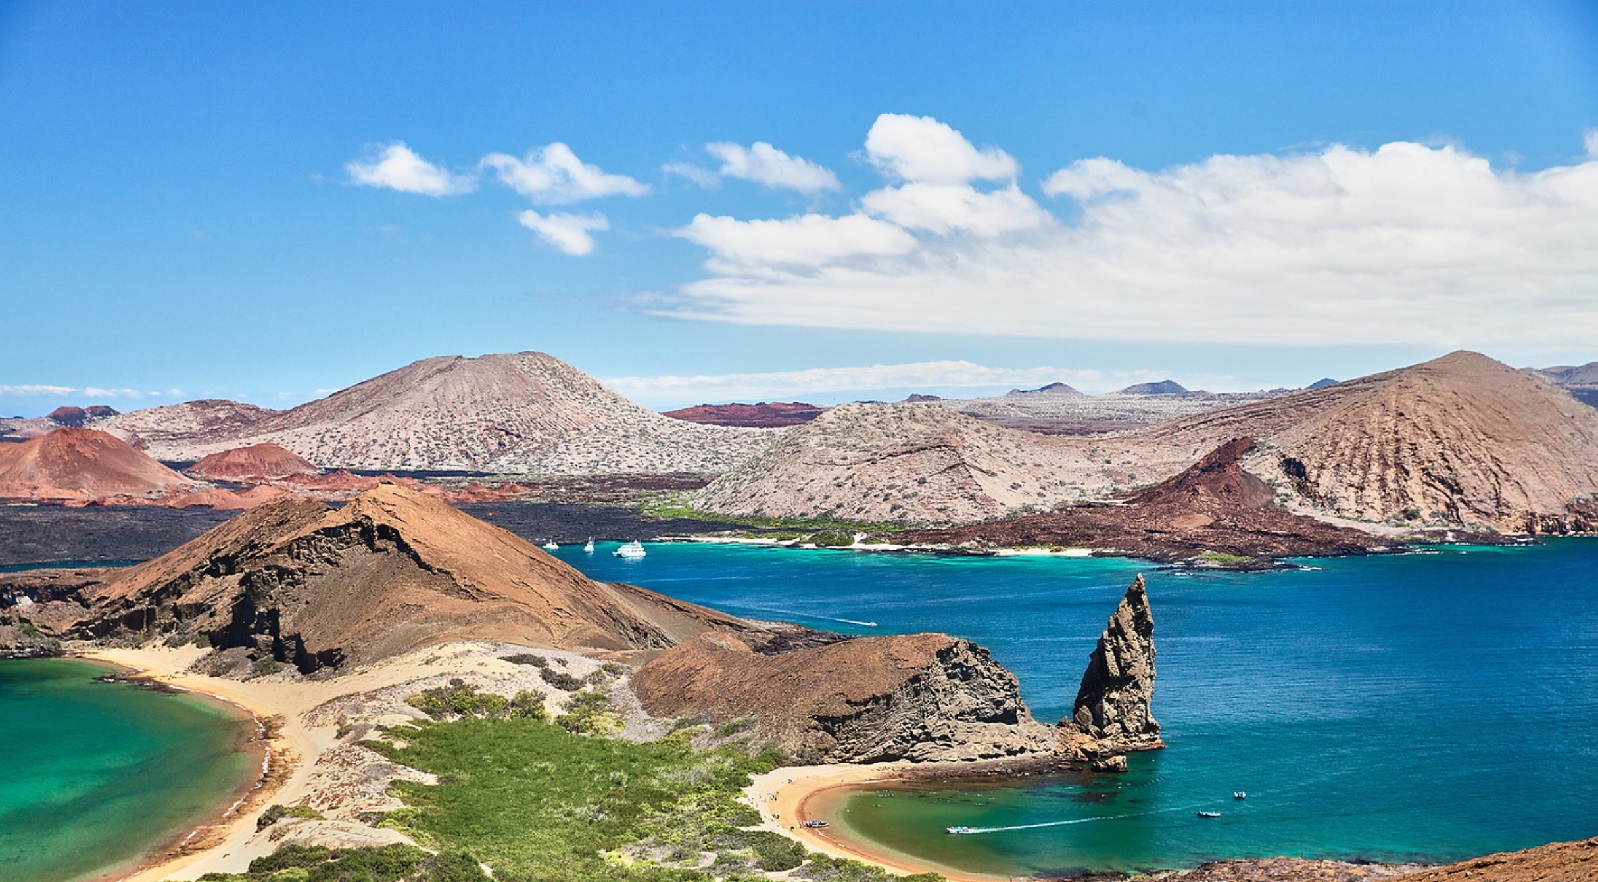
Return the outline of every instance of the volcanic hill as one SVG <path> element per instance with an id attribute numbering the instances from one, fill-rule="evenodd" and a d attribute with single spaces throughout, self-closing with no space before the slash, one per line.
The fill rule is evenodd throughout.
<path id="1" fill-rule="evenodd" d="M 968 522 L 1001 515 L 1021 505 L 1059 502 L 1084 493 L 1084 480 L 1096 487 L 1113 481 L 1086 460 L 1085 451 L 1063 445 L 1063 441 L 1002 428 L 948 410 L 936 403 L 847 404 L 834 407 L 813 421 L 790 430 L 765 451 L 710 484 L 695 497 L 700 508 L 729 514 L 792 517 L 828 516 L 859 521 Z"/>
<path id="2" fill-rule="evenodd" d="M 116 437 L 95 429 L 64 427 L 23 442 L 0 445 L 0 498 L 64 502 L 82 502 L 109 497 L 149 497 L 195 488 L 196 482 L 160 464 Z"/>
<path id="3" fill-rule="evenodd" d="M 631 586 L 595 583 L 519 537 L 473 518 L 433 498 L 393 485 L 382 485 L 335 511 L 315 500 L 294 499 L 264 505 L 228 521 L 166 555 L 120 572 L 82 598 L 87 610 L 67 635 L 86 637 L 153 634 L 205 639 L 216 652 L 237 651 L 236 657 L 290 663 L 306 673 L 389 657 L 421 646 L 461 639 L 490 639 L 548 648 L 621 651 L 663 649 L 712 629 L 748 634 L 755 630 L 741 620 Z"/>
<path id="4" fill-rule="evenodd" d="M 424 359 L 288 411 L 267 414 L 238 430 L 152 433 L 147 426 L 139 435 L 156 455 L 169 459 L 190 459 L 248 444 L 274 442 L 320 467 L 380 470 L 450 470 L 568 474 L 722 472 L 750 456 L 771 441 L 768 431 L 688 424 L 642 408 L 565 363 L 539 352 L 468 357 L 452 356 Z"/>
<path id="5" fill-rule="evenodd" d="M 921 523 L 961 523 L 996 517 L 1026 504 L 1040 507 L 1112 496 L 1171 477 L 1233 438 L 1252 437 L 1257 445 L 1241 464 L 1295 507 L 1356 520 L 1483 527 L 1506 532 L 1592 530 L 1598 484 L 1598 413 L 1542 380 L 1475 353 L 1457 352 L 1423 364 L 1106 436 L 1050 437 L 1001 429 L 943 410 L 944 404 L 846 405 L 793 430 L 758 457 L 709 485 L 697 498 L 710 511 L 777 516 L 830 515 L 848 519 Z"/>
<path id="6" fill-rule="evenodd" d="M 1225 560 L 1232 565 L 1266 566 L 1275 557 L 1359 553 L 1384 545 L 1384 540 L 1364 531 L 1337 526 L 1280 508 L 1272 487 L 1240 467 L 1241 458 L 1252 448 L 1253 439 L 1243 438 L 1229 441 L 1180 474 L 1129 496 L 1107 502 L 1089 502 L 1049 512 L 938 530 L 921 530 L 894 534 L 893 541 L 914 544 L 1001 547 L 1061 546 L 1112 549 L 1122 554 L 1169 562 L 1185 560 Z"/>
<path id="7" fill-rule="evenodd" d="M 208 480 L 218 480 L 238 482 L 257 482 L 282 479 L 297 475 L 316 475 L 318 469 L 300 457 L 276 444 L 265 442 L 247 447 L 236 448 L 206 456 L 185 470 L 188 474 Z"/>
<path id="8" fill-rule="evenodd" d="M 220 399 L 204 399 L 122 413 L 103 420 L 98 427 L 159 459 L 170 461 L 194 460 L 201 457 L 187 453 L 195 444 L 212 443 L 245 436 L 257 422 L 280 412 L 244 403 Z"/>

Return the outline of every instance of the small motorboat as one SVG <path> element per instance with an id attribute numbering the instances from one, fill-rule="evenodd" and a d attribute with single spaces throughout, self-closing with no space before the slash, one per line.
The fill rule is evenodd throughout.
<path id="1" fill-rule="evenodd" d="M 1198 811 L 1196 816 L 1203 818 L 1217 818 L 1221 817 L 1221 813 L 1216 811 Z"/>
<path id="2" fill-rule="evenodd" d="M 613 552 L 614 555 L 626 559 L 636 559 L 644 557 L 647 553 L 639 541 L 635 540 L 621 546 Z"/>
<path id="3" fill-rule="evenodd" d="M 593 553 L 595 549 L 594 543 L 591 537 L 590 537 L 582 549 L 586 553 Z"/>
<path id="4" fill-rule="evenodd" d="M 962 826 L 951 826 L 946 828 L 946 832 L 949 834 L 969 834 L 974 832 L 972 827 L 960 825 Z"/>
<path id="5" fill-rule="evenodd" d="M 547 540 L 541 547 L 547 550 L 557 550 L 560 546 L 552 540 Z"/>
<path id="6" fill-rule="evenodd" d="M 807 820 L 803 822 L 803 826 L 809 828 L 824 828 L 829 826 L 829 822 L 822 820 Z"/>
<path id="7" fill-rule="evenodd" d="M 1235 791 L 1233 794 L 1233 798 L 1236 800 L 1242 800 L 1246 799 L 1247 795 L 1245 791 Z"/>

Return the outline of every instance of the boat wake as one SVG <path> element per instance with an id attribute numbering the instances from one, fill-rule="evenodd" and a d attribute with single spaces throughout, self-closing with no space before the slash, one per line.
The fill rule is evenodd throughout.
<path id="1" fill-rule="evenodd" d="M 1055 827 L 1138 817 L 1182 811 L 1193 811 L 1198 805 L 1187 806 L 1153 810 L 1116 815 L 1063 820 L 1017 825 L 985 827 L 967 827 L 949 828 L 951 833 L 957 831 L 966 834 L 992 833 Z"/>

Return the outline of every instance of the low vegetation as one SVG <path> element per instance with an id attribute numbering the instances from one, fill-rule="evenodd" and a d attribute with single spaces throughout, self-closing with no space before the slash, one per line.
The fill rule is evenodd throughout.
<path id="1" fill-rule="evenodd" d="M 404 831 L 423 847 L 404 845 L 343 850 L 289 845 L 253 862 L 244 874 L 208 874 L 204 882 L 507 882 L 750 882 L 784 871 L 815 882 L 889 882 L 896 877 L 869 865 L 807 853 L 797 842 L 759 827 L 759 812 L 736 800 L 752 774 L 770 771 L 786 760 L 775 748 L 755 754 L 733 748 L 693 749 L 688 742 L 701 727 L 689 725 L 658 741 L 641 743 L 598 735 L 619 722 L 600 689 L 578 691 L 554 723 L 495 711 L 516 701 L 479 692 L 458 682 L 413 696 L 411 703 L 437 719 L 391 731 L 401 740 L 363 742 L 392 761 L 436 775 L 439 785 L 397 782 L 392 791 L 409 806 L 386 816 L 381 823 Z M 276 807 L 281 815 L 303 816 L 297 807 Z M 922 873 L 910 882 L 935 882 L 942 877 Z"/>

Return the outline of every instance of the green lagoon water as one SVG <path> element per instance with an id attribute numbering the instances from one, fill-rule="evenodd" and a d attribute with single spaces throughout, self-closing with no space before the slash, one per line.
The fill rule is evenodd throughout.
<path id="1" fill-rule="evenodd" d="M 234 710 L 208 700 L 121 683 L 96 682 L 114 669 L 89 662 L 59 659 L 0 660 L 0 878 L 8 882 L 67 882 L 116 869 L 157 847 L 226 804 L 255 771 L 255 759 L 241 749 L 253 727 Z"/>
<path id="2" fill-rule="evenodd" d="M 829 819 L 855 837 L 948 866 L 997 873 L 1183 867 L 1214 859 L 1287 855 L 1387 861 L 1442 861 L 1598 834 L 1598 541 L 1571 539 L 1523 548 L 1456 547 L 1418 554 L 1304 561 L 1311 569 L 1265 573 L 1181 572 L 1127 559 L 953 558 L 655 543 L 637 562 L 565 548 L 557 554 L 598 579 L 627 581 L 732 612 L 860 634 L 942 631 L 977 640 L 1021 678 L 1024 696 L 1039 720 L 1056 721 L 1071 703 L 1093 642 L 1134 574 L 1146 573 L 1156 622 L 1159 677 L 1153 706 L 1169 748 L 1132 757 L 1130 774 L 1021 779 L 1009 786 L 922 786 L 862 790 L 835 805 Z M 984 828 L 976 835 L 948 835 L 951 824 Z M 1221 811 L 1220 819 L 1198 818 L 1198 810 Z"/>

